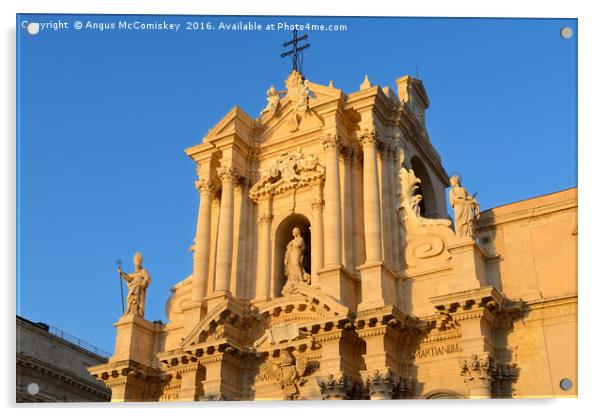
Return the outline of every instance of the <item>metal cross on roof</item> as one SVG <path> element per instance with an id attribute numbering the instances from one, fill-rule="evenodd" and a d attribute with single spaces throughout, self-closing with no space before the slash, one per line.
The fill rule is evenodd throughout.
<path id="1" fill-rule="evenodd" d="M 293 34 L 293 39 L 282 44 L 285 48 L 292 44 L 294 49 L 281 53 L 281 57 L 292 55 L 293 71 L 298 71 L 300 74 L 302 71 L 302 61 L 300 62 L 299 58 L 302 51 L 310 47 L 309 43 L 299 47 L 298 42 L 308 39 L 308 35 L 306 34 L 300 37 L 297 37 L 297 29 L 294 29 Z"/>

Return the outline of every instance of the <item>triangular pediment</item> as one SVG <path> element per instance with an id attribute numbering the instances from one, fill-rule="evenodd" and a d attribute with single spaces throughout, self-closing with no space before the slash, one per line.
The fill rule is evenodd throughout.
<path id="1" fill-rule="evenodd" d="M 234 134 L 240 137 L 245 138 L 249 137 L 253 128 L 254 121 L 242 108 L 237 105 L 232 108 L 208 133 L 204 141 L 211 141 L 226 136 Z"/>
<path id="2" fill-rule="evenodd" d="M 305 86 L 311 92 L 309 97 L 307 110 L 299 110 L 299 106 L 302 101 L 302 96 L 296 88 L 290 87 L 279 103 L 276 111 L 272 113 L 264 113 L 257 119 L 256 124 L 255 136 L 257 141 L 262 144 L 270 143 L 272 137 L 279 139 L 292 136 L 324 127 L 326 114 L 342 105 L 339 101 L 343 100 L 344 95 L 342 91 L 336 88 L 307 81 Z"/>

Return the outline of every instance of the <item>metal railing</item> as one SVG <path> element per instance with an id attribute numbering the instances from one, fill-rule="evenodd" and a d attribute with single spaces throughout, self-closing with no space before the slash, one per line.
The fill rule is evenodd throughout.
<path id="1" fill-rule="evenodd" d="M 112 354 L 95 346 L 89 343 L 58 328 L 48 325 L 48 332 L 62 339 L 83 349 L 105 358 L 109 358 Z"/>

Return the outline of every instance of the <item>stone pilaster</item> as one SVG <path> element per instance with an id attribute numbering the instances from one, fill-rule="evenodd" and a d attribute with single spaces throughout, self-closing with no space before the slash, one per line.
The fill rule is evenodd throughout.
<path id="1" fill-rule="evenodd" d="M 383 248 L 383 260 L 388 267 L 394 270 L 393 265 L 394 261 L 392 247 L 392 236 L 394 228 L 393 218 L 391 216 L 391 207 L 394 206 L 392 195 L 392 181 L 390 165 L 391 165 L 391 144 L 384 142 L 380 147 L 380 160 L 381 196 L 381 208 Z"/>
<path id="2" fill-rule="evenodd" d="M 255 299 L 261 301 L 265 301 L 270 298 L 271 288 L 271 241 L 270 232 L 273 216 L 271 212 L 271 197 L 264 198 L 259 201 L 259 209 L 258 228 L 259 234 L 258 249 L 257 286 Z"/>
<path id="3" fill-rule="evenodd" d="M 181 385 L 177 397 L 177 401 L 198 401 L 203 395 L 201 380 L 204 378 L 204 367 L 197 362 L 199 361 L 195 361 L 183 366 L 177 371 L 181 380 Z"/>
<path id="4" fill-rule="evenodd" d="M 314 217 L 314 224 L 311 230 L 312 242 L 311 265 L 312 283 L 311 281 L 312 286 L 317 286 L 319 281 L 318 272 L 324 267 L 324 259 L 323 255 L 324 251 L 324 232 L 323 217 L 324 201 L 318 196 L 312 201 L 312 213 Z"/>

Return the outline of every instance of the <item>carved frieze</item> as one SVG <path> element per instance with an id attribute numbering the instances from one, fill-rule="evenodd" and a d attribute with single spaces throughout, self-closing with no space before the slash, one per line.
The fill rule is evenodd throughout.
<path id="1" fill-rule="evenodd" d="M 249 192 L 251 198 L 256 201 L 263 196 L 281 193 L 291 189 L 309 186 L 313 183 L 323 181 L 325 173 L 324 167 L 320 165 L 318 157 L 312 154 L 305 154 L 300 147 L 296 151 L 290 152 L 282 152 L 280 156 L 272 163 L 263 170 L 260 180 L 255 183 Z"/>

